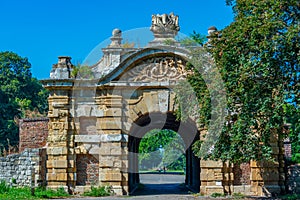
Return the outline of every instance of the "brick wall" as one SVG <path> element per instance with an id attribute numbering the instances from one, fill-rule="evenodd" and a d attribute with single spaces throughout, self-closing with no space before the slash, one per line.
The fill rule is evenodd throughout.
<path id="1" fill-rule="evenodd" d="M 21 119 L 19 125 L 19 152 L 21 152 L 26 148 L 40 148 L 46 145 L 46 140 L 48 136 L 48 123 L 49 119 L 47 118 L 33 118 L 31 119 Z"/>
<path id="2" fill-rule="evenodd" d="M 78 154 L 76 160 L 77 178 L 76 185 L 83 185 L 81 186 L 88 185 L 97 185 L 99 181 L 99 160 L 95 155 L 85 154 Z"/>
<path id="3" fill-rule="evenodd" d="M 250 185 L 250 172 L 251 168 L 250 167 L 250 163 L 243 163 L 239 165 L 234 165 L 233 169 L 234 177 L 234 185 Z"/>

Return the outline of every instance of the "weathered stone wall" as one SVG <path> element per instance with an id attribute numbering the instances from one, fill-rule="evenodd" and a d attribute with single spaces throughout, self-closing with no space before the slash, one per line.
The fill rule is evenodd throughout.
<path id="1" fill-rule="evenodd" d="M 29 118 L 27 119 L 21 119 L 19 125 L 19 152 L 21 152 L 26 148 L 41 148 L 46 145 L 46 140 L 48 136 L 48 123 L 49 119 L 47 118 Z"/>
<path id="2" fill-rule="evenodd" d="M 288 172 L 287 173 L 287 189 L 289 193 L 300 194 L 300 164 L 295 164 L 297 165 L 292 165 L 287 167 Z"/>
<path id="3" fill-rule="evenodd" d="M 25 149 L 22 153 L 16 154 L 12 154 L 5 157 L 0 158 L 0 180 L 4 180 L 8 183 L 15 184 L 19 186 L 30 186 L 33 180 L 35 186 L 41 185 L 45 185 L 46 182 L 45 177 L 45 171 L 46 153 L 45 149 Z"/>

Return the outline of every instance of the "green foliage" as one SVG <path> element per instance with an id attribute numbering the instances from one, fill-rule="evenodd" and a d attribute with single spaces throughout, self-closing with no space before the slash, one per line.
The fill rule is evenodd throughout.
<path id="1" fill-rule="evenodd" d="M 201 34 L 194 31 L 193 32 L 189 37 L 184 38 L 180 40 L 179 41 L 181 46 L 186 47 L 191 47 L 198 46 L 200 46 L 198 45 L 203 46 L 203 45 L 206 40 L 206 36 L 202 35 Z"/>
<path id="2" fill-rule="evenodd" d="M 185 144 L 183 140 L 180 135 L 176 133 L 171 139 L 164 147 L 163 155 L 162 159 L 162 163 L 166 166 L 168 170 L 182 170 L 187 167 L 186 166 L 185 148 Z"/>
<path id="3" fill-rule="evenodd" d="M 40 187 L 35 189 L 34 197 L 33 195 L 32 197 L 31 188 L 29 187 L 10 187 L 10 186 L 6 184 L 6 182 L 2 180 L 0 183 L 0 199 L 36 199 L 47 198 L 62 197 L 66 197 L 71 196 L 62 188 L 60 188 L 56 190 L 47 189 Z"/>
<path id="4" fill-rule="evenodd" d="M 211 197 L 217 198 L 218 197 L 224 197 L 226 195 L 219 193 L 215 193 L 211 194 Z"/>
<path id="5" fill-rule="evenodd" d="M 286 122 L 289 126 L 289 136 L 291 144 L 292 150 L 292 162 L 299 163 L 300 163 L 300 111 L 299 107 L 289 104 L 285 104 L 287 105 L 284 105 L 284 112 L 286 115 Z"/>
<path id="6" fill-rule="evenodd" d="M 203 46 L 203 45 L 206 40 L 206 36 L 202 35 L 201 34 L 196 32 L 197 31 L 193 31 L 193 32 L 194 33 L 190 34 L 190 38 L 198 44 L 202 46 Z"/>
<path id="7" fill-rule="evenodd" d="M 279 197 L 281 198 L 279 199 L 286 200 L 296 200 L 300 199 L 300 194 L 287 194 Z"/>
<path id="8" fill-rule="evenodd" d="M 66 197 L 70 196 L 64 189 L 63 187 L 58 188 L 57 190 L 50 189 L 46 189 L 43 187 L 37 187 L 39 188 L 35 189 L 35 196 L 39 198 L 47 198 L 62 197 Z"/>
<path id="9" fill-rule="evenodd" d="M 47 99 L 48 93 L 42 86 L 36 78 L 32 78 L 30 70 L 31 66 L 27 58 L 23 58 L 14 53 L 10 52 L 0 52 L 0 83 L 1 81 L 0 90 L 0 151 L 3 151 L 3 148 L 8 149 L 8 145 L 15 146 L 18 144 L 18 128 L 15 122 L 15 118 L 27 117 L 27 112 L 35 110 L 42 115 L 46 114 L 48 107 Z"/>
<path id="10" fill-rule="evenodd" d="M 165 166 L 169 169 L 177 170 L 182 169 L 185 165 L 185 156 L 184 143 L 180 136 L 175 132 L 171 130 L 160 130 L 154 129 L 146 134 L 142 139 L 139 145 L 139 163 L 142 169 L 151 169 L 157 167 L 161 167 Z"/>
<path id="11" fill-rule="evenodd" d="M 14 185 L 15 184 L 17 183 L 17 180 L 14 178 L 12 178 L 11 181 Z"/>
<path id="12" fill-rule="evenodd" d="M 89 66 L 85 65 L 81 65 L 79 63 L 76 67 L 75 65 L 72 72 L 71 71 L 71 76 L 77 79 L 94 79 L 94 75 L 92 70 Z"/>
<path id="13" fill-rule="evenodd" d="M 231 195 L 235 198 L 233 199 L 242 199 L 246 197 L 244 194 L 240 193 L 234 193 Z"/>
<path id="14" fill-rule="evenodd" d="M 93 197 L 108 196 L 112 194 L 112 192 L 111 187 L 107 186 L 102 186 L 96 187 L 92 186 L 90 191 L 86 192 L 85 191 L 83 195 L 86 196 L 95 196 Z"/>
<path id="15" fill-rule="evenodd" d="M 166 45 L 175 45 L 176 41 L 172 39 L 166 39 L 162 42 Z"/>
<path id="16" fill-rule="evenodd" d="M 30 189 L 29 187 L 26 187 L 22 188 L 11 188 L 6 192 L 1 194 L 0 192 L 0 199 L 37 199 L 37 198 L 32 196 L 31 193 Z"/>
<path id="17" fill-rule="evenodd" d="M 204 158 L 228 160 L 234 163 L 245 162 L 252 160 L 272 159 L 272 151 L 269 141 L 273 132 L 278 132 L 281 140 L 283 136 L 283 127 L 286 115 L 284 108 L 287 100 L 298 108 L 299 104 L 299 82 L 300 70 L 299 66 L 300 56 L 300 11 L 299 0 L 266 0 L 262 1 L 248 0 L 234 0 L 226 2 L 234 7 L 235 21 L 222 30 L 213 34 L 207 48 L 214 60 L 218 72 L 221 76 L 226 90 L 226 120 L 220 136 L 214 146 L 211 146 L 211 151 Z M 210 127 L 210 111 L 208 98 L 217 90 L 211 92 L 211 84 L 214 80 L 214 76 L 204 82 L 201 77 L 205 70 L 198 74 L 196 69 L 195 74 L 188 78 L 189 84 L 192 85 L 198 98 L 198 104 L 187 99 L 190 95 L 185 96 L 180 93 L 179 102 L 187 102 L 186 106 L 181 108 L 180 115 L 194 115 L 194 110 L 196 105 L 200 107 L 198 114 L 200 123 L 205 128 Z M 197 49 L 192 51 L 192 63 L 195 68 L 202 69 L 198 65 L 205 63 L 205 53 L 196 53 Z M 194 146 L 195 154 L 201 157 L 202 142 L 198 141 Z M 295 140 L 299 141 L 299 121 L 297 121 L 293 132 Z M 291 118 L 299 119 L 299 115 L 292 114 Z M 215 128 L 209 135 L 214 135 Z"/>
<path id="18" fill-rule="evenodd" d="M 3 194 L 9 191 L 10 188 L 8 184 L 3 180 L 1 180 L 0 183 L 0 194 Z"/>

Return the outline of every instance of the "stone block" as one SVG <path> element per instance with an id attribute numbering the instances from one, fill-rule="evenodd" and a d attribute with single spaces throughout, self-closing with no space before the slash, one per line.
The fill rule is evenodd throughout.
<path id="1" fill-rule="evenodd" d="M 240 193 L 246 195 L 252 195 L 251 190 L 251 186 L 249 185 L 242 185 L 240 186 L 233 186 L 233 193 Z"/>
<path id="2" fill-rule="evenodd" d="M 98 135 L 107 134 L 121 134 L 122 131 L 120 130 L 104 130 L 97 127 L 97 131 Z"/>
<path id="3" fill-rule="evenodd" d="M 136 114 L 137 116 L 141 116 L 143 114 L 150 112 L 148 107 L 147 106 L 147 105 L 144 101 L 143 99 L 142 101 L 138 103 L 135 107 L 132 107 L 132 109 Z"/>
<path id="4" fill-rule="evenodd" d="M 201 160 L 200 163 L 200 167 L 203 168 L 223 168 L 223 164 L 222 161 L 217 161 L 205 160 Z"/>
<path id="5" fill-rule="evenodd" d="M 63 169 L 60 169 L 50 168 L 47 170 L 49 174 L 63 173 L 67 173 L 68 169 L 67 171 L 67 168 Z"/>
<path id="6" fill-rule="evenodd" d="M 139 106 L 139 110 L 141 110 L 143 107 L 143 111 L 145 110 L 145 111 L 150 113 L 151 112 L 157 112 L 159 111 L 159 107 L 158 94 L 157 92 L 152 92 L 148 93 L 145 93 L 144 96 L 144 104 L 142 108 L 142 106 Z M 141 112 L 144 113 L 145 113 L 145 112 Z"/>
<path id="7" fill-rule="evenodd" d="M 169 110 L 169 91 L 167 90 L 159 90 L 158 92 L 158 96 L 159 110 L 160 112 L 165 113 Z"/>
<path id="8" fill-rule="evenodd" d="M 104 142 L 120 142 L 122 139 L 122 135 L 120 134 L 105 134 L 101 135 L 101 141 Z"/>
<path id="9" fill-rule="evenodd" d="M 58 168 L 56 169 L 65 168 L 69 168 L 67 167 L 73 168 L 74 166 L 74 161 L 72 160 L 48 160 L 47 162 L 47 166 L 48 170 L 50 168 Z"/>
<path id="10" fill-rule="evenodd" d="M 110 108 L 106 110 L 105 109 L 104 116 L 109 117 L 121 117 L 122 115 L 122 109 L 120 108 Z"/>
<path id="11" fill-rule="evenodd" d="M 114 161 L 113 163 L 113 167 L 116 168 L 121 168 L 122 166 L 122 161 L 120 160 L 118 161 Z"/>
<path id="12" fill-rule="evenodd" d="M 47 173 L 47 180 L 50 181 L 67 181 L 67 173 Z"/>
<path id="13" fill-rule="evenodd" d="M 75 135 L 75 142 L 88 143 L 100 143 L 101 139 L 101 135 Z"/>
<path id="14" fill-rule="evenodd" d="M 224 194 L 224 188 L 221 186 L 201 186 L 200 189 L 201 194 L 203 191 L 205 195 L 212 195 L 213 193 L 217 193 Z"/>
<path id="15" fill-rule="evenodd" d="M 107 172 L 103 174 L 102 172 L 100 175 L 100 180 L 103 181 L 122 181 L 122 176 L 120 172 L 119 173 L 113 172 Z"/>
<path id="16" fill-rule="evenodd" d="M 119 156 L 117 155 L 122 155 L 122 149 L 120 148 L 111 148 L 110 151 L 110 155 Z"/>
<path id="17" fill-rule="evenodd" d="M 47 154 L 50 155 L 64 155 L 68 153 L 67 147 L 48 147 L 47 150 Z"/>
<path id="18" fill-rule="evenodd" d="M 207 173 L 202 173 L 201 171 L 200 176 L 200 180 L 202 181 L 206 180 L 204 181 L 208 180 L 208 176 Z"/>
<path id="19" fill-rule="evenodd" d="M 251 169 L 250 180 L 255 181 L 262 181 L 263 180 L 262 175 L 260 171 L 260 169 Z"/>
<path id="20" fill-rule="evenodd" d="M 106 159 L 101 159 L 99 162 L 99 167 L 103 167 L 101 168 L 106 167 L 113 167 L 114 165 L 114 161 L 108 158 Z"/>
<path id="21" fill-rule="evenodd" d="M 48 160 L 47 163 L 47 168 L 68 168 L 68 161 L 66 160 Z"/>
<path id="22" fill-rule="evenodd" d="M 176 94 L 174 92 L 170 92 L 170 96 L 169 99 L 170 97 L 169 104 L 169 109 L 170 111 L 174 111 L 176 109 L 175 106 L 175 98 Z"/>
<path id="23" fill-rule="evenodd" d="M 114 118 L 99 118 L 99 127 L 100 129 L 113 130 L 122 129 L 122 123 L 121 118 L 117 118 L 113 117 Z"/>

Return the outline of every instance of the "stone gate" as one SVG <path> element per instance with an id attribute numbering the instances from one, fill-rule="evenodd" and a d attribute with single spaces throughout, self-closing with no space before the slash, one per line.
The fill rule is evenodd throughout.
<path id="1" fill-rule="evenodd" d="M 192 189 L 206 195 L 217 193 L 239 192 L 254 195 L 263 195 L 269 192 L 275 192 L 279 193 L 284 186 L 283 157 L 281 145 L 276 136 L 271 137 L 276 159 L 276 163 L 247 163 L 240 166 L 232 166 L 222 162 L 200 160 L 193 155 L 190 147 L 192 143 L 200 138 L 206 131 L 198 127 L 196 118 L 192 116 L 185 122 L 179 122 L 174 114 L 176 107 L 174 88 L 179 81 L 184 80 L 190 72 L 186 67 L 189 56 L 189 51 L 176 42 L 175 37 L 179 29 L 178 16 L 172 14 L 152 15 L 152 25 L 150 29 L 154 35 L 154 39 L 144 48 L 127 47 L 122 44 L 122 32 L 118 29 L 113 30 L 110 45 L 102 49 L 103 57 L 99 62 L 92 66 L 77 69 L 72 65 L 70 57 L 64 56 L 59 57 L 58 63 L 53 65 L 49 79 L 43 80 L 44 87 L 50 90 L 49 103 L 49 133 L 47 141 L 47 185 L 52 188 L 64 186 L 71 192 L 82 191 L 93 185 L 111 185 L 114 192 L 119 195 L 127 195 L 134 191 L 139 181 L 137 161 L 138 157 L 138 146 L 141 139 L 147 132 L 155 128 L 162 129 L 171 129 L 179 133 L 188 146 L 186 150 L 187 166 L 186 185 Z M 166 41 L 171 42 L 173 45 L 167 45 Z"/>

